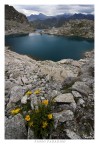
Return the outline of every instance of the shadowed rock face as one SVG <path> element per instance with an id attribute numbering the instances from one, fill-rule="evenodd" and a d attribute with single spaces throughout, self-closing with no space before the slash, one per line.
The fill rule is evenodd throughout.
<path id="1" fill-rule="evenodd" d="M 25 15 L 21 13 L 20 13 L 16 10 L 15 10 L 13 6 L 5 5 L 5 33 L 6 35 L 10 34 L 14 34 L 19 33 L 17 34 L 22 33 L 27 33 L 25 34 L 32 32 L 34 32 L 34 28 L 30 26 L 30 25 Z"/>
<path id="2" fill-rule="evenodd" d="M 25 15 L 21 13 L 20 13 L 16 10 L 15 10 L 13 6 L 5 5 L 5 19 L 7 20 L 11 20 L 16 21 L 20 23 L 28 23 L 28 21 Z"/>

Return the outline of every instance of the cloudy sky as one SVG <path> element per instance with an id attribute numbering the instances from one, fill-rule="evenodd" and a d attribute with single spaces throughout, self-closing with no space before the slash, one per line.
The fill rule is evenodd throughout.
<path id="1" fill-rule="evenodd" d="M 57 15 L 65 13 L 69 14 L 68 13 L 74 14 L 72 13 L 77 13 L 90 14 L 94 14 L 94 5 L 13 5 L 16 10 L 20 12 L 26 14 L 24 15 L 28 16 L 32 14 L 37 14 L 42 13 L 49 16 Z"/>

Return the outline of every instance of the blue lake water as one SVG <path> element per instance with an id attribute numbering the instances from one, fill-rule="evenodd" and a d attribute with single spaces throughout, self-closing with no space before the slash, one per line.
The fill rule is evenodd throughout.
<path id="1" fill-rule="evenodd" d="M 58 60 L 70 58 L 71 59 L 78 60 L 82 58 L 83 58 L 85 52 L 88 51 L 92 50 L 94 47 L 94 41 L 92 40 L 84 39 L 76 37 L 70 37 L 58 36 L 43 34 L 42 35 L 38 33 L 32 33 L 34 34 L 24 35 L 26 36 L 18 35 L 13 35 L 5 36 L 5 45 L 7 45 L 11 46 L 11 50 L 12 50 L 18 53 L 28 55 L 34 58 L 36 58 L 42 60 L 49 60 L 58 61 Z"/>

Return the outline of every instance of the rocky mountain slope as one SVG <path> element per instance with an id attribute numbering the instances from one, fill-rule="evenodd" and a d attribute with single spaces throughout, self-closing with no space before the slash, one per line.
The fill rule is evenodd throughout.
<path id="1" fill-rule="evenodd" d="M 35 139 L 34 133 L 26 124 L 25 120 L 20 112 L 16 115 L 11 115 L 10 111 L 15 108 L 20 106 L 25 101 L 26 106 L 28 99 L 31 103 L 32 110 L 34 107 L 34 105 L 38 105 L 39 101 L 46 99 L 53 99 L 54 104 L 53 107 L 54 129 L 48 138 L 53 139 L 94 139 L 94 52 L 87 52 L 84 59 L 77 61 L 70 59 L 65 59 L 57 62 L 49 61 L 37 61 L 32 59 L 27 56 L 18 54 L 13 52 L 6 48 L 5 53 L 5 139 Z M 29 97 L 25 94 L 29 89 L 32 93 Z M 40 91 L 37 95 L 33 93 L 36 90 Z"/>
<path id="2" fill-rule="evenodd" d="M 72 36 L 77 36 L 87 38 L 92 38 L 93 40 L 94 36 L 94 21 L 90 20 L 79 20 L 75 19 L 77 20 L 71 20 L 67 22 L 64 22 L 66 23 L 62 26 L 58 28 L 55 28 L 47 29 L 41 32 L 43 33 L 57 35 Z"/>
<path id="3" fill-rule="evenodd" d="M 75 14 L 68 14 L 64 13 L 64 14 L 53 16 L 47 16 L 42 14 L 36 15 L 31 15 L 27 17 L 30 22 L 32 23 L 35 28 L 42 28 L 40 29 L 55 27 L 60 27 L 64 24 L 65 24 L 66 21 L 73 20 L 77 20 L 75 19 L 82 20 L 84 19 L 89 20 L 93 20 L 94 22 L 94 15 L 88 14 L 86 15 L 81 13 Z"/>
<path id="4" fill-rule="evenodd" d="M 16 21 L 20 23 L 28 23 L 28 21 L 25 15 L 21 13 L 19 13 L 19 12 L 15 10 L 13 6 L 5 5 L 5 19 L 7 20 L 11 20 Z"/>
<path id="5" fill-rule="evenodd" d="M 5 34 L 18 33 L 26 33 L 34 31 L 33 27 L 31 27 L 25 15 L 21 13 L 19 13 L 19 12 L 15 10 L 13 6 L 5 5 Z"/>
<path id="6" fill-rule="evenodd" d="M 85 53 L 85 58 L 78 61 L 70 59 L 64 59 L 60 61 L 56 62 L 50 61 L 37 61 L 32 59 L 25 55 L 21 55 L 11 51 L 6 46 L 5 53 L 5 139 L 36 139 L 34 133 L 31 129 L 27 124 L 26 120 L 18 108 L 22 106 L 28 107 L 28 102 L 30 103 L 29 112 L 39 105 L 43 100 L 53 101 L 53 105 L 51 105 L 52 111 L 52 116 L 54 119 L 54 129 L 47 138 L 52 139 L 94 139 L 94 51 Z M 70 20 L 63 25 L 59 28 L 54 28 L 42 31 L 45 33 L 58 35 L 73 36 L 80 36 L 86 38 L 94 38 L 94 22 L 86 20 Z M 5 8 L 5 34 L 24 33 L 28 33 L 34 31 L 33 27 L 31 27 L 27 20 L 25 16 L 16 11 L 13 7 L 6 5 Z M 16 113 L 16 115 L 11 114 L 11 111 Z M 25 93 L 29 92 L 30 94 L 29 96 Z M 26 108 L 23 113 L 26 114 Z M 29 120 L 29 115 L 26 119 Z M 46 125 L 47 127 L 47 123 L 43 123 Z"/>

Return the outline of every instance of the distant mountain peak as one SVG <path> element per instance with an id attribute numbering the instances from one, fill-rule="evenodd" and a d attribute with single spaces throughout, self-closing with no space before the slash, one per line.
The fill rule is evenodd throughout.
<path id="1" fill-rule="evenodd" d="M 47 16 L 43 14 L 44 13 L 39 13 L 39 15 L 40 15 Z"/>
<path id="2" fill-rule="evenodd" d="M 53 18 L 57 20 L 62 20 L 65 19 L 63 20 L 77 19 L 85 19 L 94 20 L 94 15 L 89 14 L 75 13 L 74 14 L 66 13 L 58 15 L 52 16 L 48 16 L 42 13 L 40 13 L 37 15 L 33 14 L 35 15 L 31 15 L 27 17 L 29 21 L 42 20 L 53 19 Z"/>
<path id="3" fill-rule="evenodd" d="M 38 14 L 33 14 L 27 17 L 29 21 L 42 20 L 44 20 L 50 17 L 43 14 L 44 13 L 40 13 Z"/>

